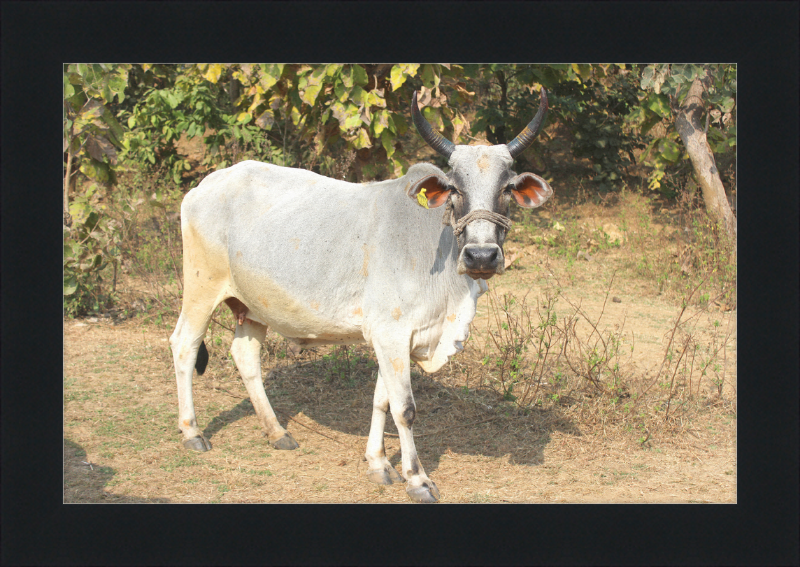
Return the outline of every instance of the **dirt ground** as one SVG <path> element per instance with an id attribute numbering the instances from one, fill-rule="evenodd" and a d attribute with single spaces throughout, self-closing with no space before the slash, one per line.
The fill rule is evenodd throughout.
<path id="1" fill-rule="evenodd" d="M 281 339 L 270 332 L 263 357 L 266 391 L 281 421 L 301 446 L 295 451 L 278 451 L 268 445 L 228 352 L 229 333 L 213 323 L 207 339 L 211 356 L 206 374 L 195 378 L 194 393 L 198 420 L 214 449 L 202 454 L 183 449 L 177 425 L 177 396 L 168 339 L 174 320 L 159 325 L 134 319 L 120 322 L 104 318 L 64 320 L 64 501 L 71 503 L 269 503 L 409 503 L 403 485 L 378 486 L 366 481 L 365 449 L 376 369 L 368 348 L 357 348 L 345 377 L 337 374 L 328 350 L 279 358 Z M 438 374 L 426 375 L 416 367 L 412 379 L 417 407 L 416 442 L 423 467 L 441 491 L 441 503 L 735 503 L 737 498 L 736 421 L 736 311 L 686 309 L 698 339 L 711 338 L 715 328 L 725 329 L 730 339 L 722 352 L 728 382 L 722 398 L 715 398 L 706 383 L 696 409 L 671 427 L 650 430 L 646 441 L 626 424 L 597 417 L 582 419 L 581 409 L 557 405 L 539 411 L 517 412 L 494 392 L 481 389 L 477 375 L 465 370 L 485 345 L 490 306 L 486 295 L 480 299 L 469 347 Z M 511 292 L 535 302 L 545 288 L 555 285 L 592 319 L 602 313 L 604 327 L 621 329 L 626 342 L 634 347 L 625 367 L 632 376 L 646 376 L 663 360 L 666 338 L 681 307 L 678 301 L 646 290 L 645 282 L 619 274 L 614 250 L 568 267 L 531 244 L 508 242 L 505 253 L 518 256 L 515 266 L 489 284 L 499 294 Z M 387 419 L 386 452 L 393 465 L 399 465 L 400 447 L 393 424 Z"/>

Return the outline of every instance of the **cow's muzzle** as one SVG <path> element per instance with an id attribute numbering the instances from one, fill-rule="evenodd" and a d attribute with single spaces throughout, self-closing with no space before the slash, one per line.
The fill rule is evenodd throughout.
<path id="1" fill-rule="evenodd" d="M 458 271 L 461 275 L 465 273 L 474 279 L 488 279 L 496 274 L 501 275 L 504 271 L 504 258 L 502 249 L 497 244 L 485 244 L 481 245 L 473 244 L 467 244 L 463 249 L 458 262 Z"/>

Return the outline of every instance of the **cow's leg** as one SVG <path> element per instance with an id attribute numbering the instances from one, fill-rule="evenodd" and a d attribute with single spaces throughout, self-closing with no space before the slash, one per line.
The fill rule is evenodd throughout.
<path id="1" fill-rule="evenodd" d="M 365 456 L 369 466 L 367 477 L 373 483 L 388 485 L 388 484 L 405 482 L 402 476 L 398 474 L 386 457 L 384 442 L 384 431 L 386 416 L 389 406 L 389 397 L 380 371 L 379 371 L 375 388 L 372 419 Z"/>
<path id="2" fill-rule="evenodd" d="M 236 324 L 235 336 L 231 348 L 231 352 L 256 412 L 269 440 L 275 448 L 289 450 L 297 448 L 298 444 L 286 430 L 279 423 L 266 395 L 262 379 L 261 364 L 261 346 L 266 334 L 266 326 L 245 318 L 242 324 Z"/>
<path id="3" fill-rule="evenodd" d="M 378 340 L 373 342 L 385 388 L 388 394 L 389 407 L 399 434 L 402 456 L 402 473 L 407 481 L 406 492 L 414 502 L 438 502 L 439 492 L 436 486 L 427 476 L 418 458 L 413 437 L 412 428 L 415 417 L 415 405 L 411 388 L 410 375 L 410 339 L 399 341 L 395 335 L 392 340 L 383 345 Z"/>
<path id="4" fill-rule="evenodd" d="M 211 445 L 198 427 L 193 400 L 192 387 L 193 374 L 199 348 L 202 344 L 215 305 L 211 304 L 207 306 L 191 305 L 184 304 L 175 329 L 170 339 L 176 375 L 179 405 L 178 424 L 183 436 L 183 444 L 186 448 L 198 451 L 206 451 L 211 449 Z"/>

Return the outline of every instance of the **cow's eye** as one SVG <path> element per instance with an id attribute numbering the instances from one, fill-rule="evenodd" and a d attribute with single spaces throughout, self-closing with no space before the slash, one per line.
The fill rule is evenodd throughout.
<path id="1" fill-rule="evenodd" d="M 512 183 L 507 186 L 504 191 L 504 194 L 511 194 L 516 188 L 514 184 Z"/>
<path id="2" fill-rule="evenodd" d="M 459 196 L 462 196 L 462 194 L 460 190 L 456 187 L 453 185 L 448 185 L 447 190 Z"/>

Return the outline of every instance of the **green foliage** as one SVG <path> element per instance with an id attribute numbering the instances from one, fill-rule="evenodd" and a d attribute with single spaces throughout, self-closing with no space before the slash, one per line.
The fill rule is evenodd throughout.
<path id="1" fill-rule="evenodd" d="M 283 165 L 303 165 L 310 170 L 320 166 L 322 173 L 334 174 L 334 163 L 319 158 L 325 148 L 340 153 L 372 149 L 385 154 L 371 161 L 392 167 L 388 174 L 403 172 L 408 165 L 395 141 L 409 129 L 403 115 L 408 111 L 390 88 L 400 88 L 408 79 L 420 73 L 437 83 L 437 65 L 394 65 L 391 70 L 391 80 L 380 81 L 363 65 L 229 65 L 213 64 L 180 66 L 177 73 L 167 73 L 154 66 L 142 66 L 132 74 L 141 87 L 139 101 L 123 116 L 132 133 L 125 138 L 126 158 L 165 167 L 177 183 L 189 165 L 175 152 L 175 143 L 182 134 L 189 138 L 203 136 L 208 149 L 205 165 L 212 169 L 229 166 L 235 157 L 232 148 L 246 148 L 255 157 Z M 163 81 L 148 76 L 160 74 Z"/>
<path id="2" fill-rule="evenodd" d="M 109 291 L 103 287 L 102 272 L 110 262 L 115 267 L 119 251 L 117 246 L 118 224 L 95 209 L 93 198 L 98 190 L 98 184 L 113 185 L 116 180 L 117 150 L 123 135 L 123 129 L 110 108 L 115 100 L 124 101 L 127 71 L 130 65 L 72 64 L 65 66 L 63 75 L 65 115 L 64 119 L 65 187 L 64 207 L 74 220 L 71 229 L 65 225 L 63 240 L 64 309 L 67 315 L 74 316 L 99 309 L 112 300 Z M 70 205 L 68 198 L 69 188 L 76 169 L 91 181 L 84 193 L 76 197 Z"/>
<path id="3" fill-rule="evenodd" d="M 124 91 L 127 84 L 127 72 L 131 65 L 79 64 L 65 65 L 63 77 L 65 110 L 64 137 L 64 153 L 76 162 L 77 167 L 86 177 L 107 184 L 115 183 L 114 168 L 117 163 L 117 150 L 121 148 L 121 142 L 124 132 L 122 127 L 109 107 L 116 99 L 122 102 L 125 96 Z"/>
<path id="4" fill-rule="evenodd" d="M 175 183 L 181 183 L 184 174 L 191 169 L 190 162 L 176 151 L 176 144 L 182 135 L 188 140 L 202 135 L 208 150 L 207 155 L 202 165 L 220 168 L 231 165 L 230 141 L 240 144 L 255 144 L 255 151 L 263 152 L 265 139 L 256 135 L 260 127 L 246 124 L 253 116 L 238 111 L 229 103 L 225 102 L 226 93 L 220 84 L 209 81 L 208 77 L 219 79 L 219 65 L 206 66 L 189 66 L 174 77 L 170 73 L 163 77 L 163 81 L 148 81 L 147 74 L 159 72 L 157 68 L 149 69 L 146 73 L 135 75 L 145 85 L 141 90 L 140 98 L 130 111 L 123 111 L 122 117 L 130 129 L 123 142 L 125 149 L 123 158 L 138 163 L 149 164 L 150 168 L 168 173 Z"/>
<path id="5" fill-rule="evenodd" d="M 507 143 L 527 125 L 539 107 L 539 91 L 543 87 L 549 90 L 550 111 L 544 127 L 554 122 L 561 122 L 569 128 L 574 137 L 572 149 L 575 156 L 590 158 L 593 170 L 592 178 L 603 191 L 619 188 L 624 169 L 632 159 L 632 150 L 642 144 L 626 126 L 625 119 L 637 105 L 638 86 L 624 65 L 468 65 L 464 67 L 469 87 L 483 94 L 476 101 L 476 115 L 471 127 L 473 136 L 485 133 L 487 141 L 494 144 Z M 546 135 L 539 135 L 522 159 L 528 160 L 534 168 L 543 171 L 547 169 L 548 143 Z"/>
<path id="6" fill-rule="evenodd" d="M 594 181 L 604 190 L 616 188 L 641 141 L 657 123 L 670 122 L 675 95 L 703 69 L 697 65 L 654 65 L 642 67 L 641 80 L 624 65 L 441 65 L 437 64 L 351 65 L 248 64 L 142 65 L 123 66 L 77 65 L 65 77 L 66 95 L 76 96 L 71 83 L 82 81 L 91 92 L 118 99 L 119 119 L 130 129 L 124 136 L 118 122 L 104 144 L 95 133 L 90 144 L 75 145 L 98 156 L 83 169 L 103 181 L 114 176 L 107 166 L 116 160 L 116 149 L 123 149 L 123 158 L 157 167 L 180 184 L 192 167 L 175 149 L 177 139 L 202 136 L 207 147 L 205 169 L 223 168 L 245 155 L 286 165 L 300 166 L 330 175 L 371 179 L 402 174 L 409 165 L 404 140 L 408 127 L 406 119 L 411 92 L 417 89 L 424 115 L 436 129 L 458 142 L 465 133 L 485 134 L 490 143 L 506 143 L 526 125 L 539 105 L 539 89 L 543 86 L 551 91 L 551 121 L 562 121 L 574 134 L 573 154 L 591 159 Z M 714 91 L 707 98 L 715 109 L 709 139 L 715 151 L 735 147 L 735 128 L 730 114 L 735 108 L 735 69 L 730 66 L 716 66 Z M 671 131 L 652 140 L 642 160 L 654 170 L 650 187 L 659 189 L 666 169 L 680 162 L 683 156 L 677 136 Z M 546 144 L 538 139 L 525 156 L 537 169 L 545 170 Z M 475 118 L 470 125 L 463 113 L 474 104 Z M 85 112 L 107 114 L 91 104 Z M 358 152 L 359 164 L 347 155 Z"/>

